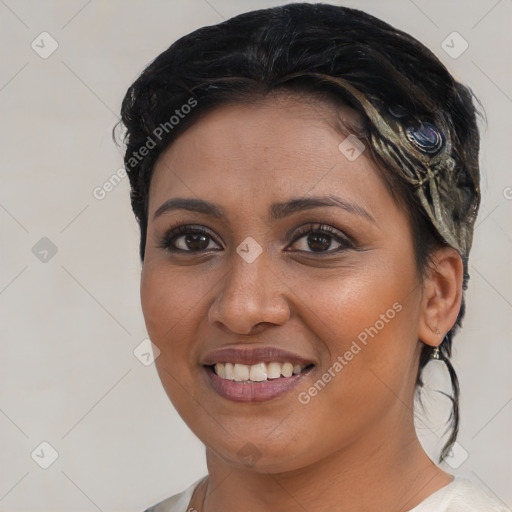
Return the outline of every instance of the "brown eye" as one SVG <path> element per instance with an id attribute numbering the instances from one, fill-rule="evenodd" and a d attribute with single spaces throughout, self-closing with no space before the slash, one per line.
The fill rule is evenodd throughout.
<path id="1" fill-rule="evenodd" d="M 298 250 L 307 250 L 309 249 L 314 252 L 321 252 L 329 250 L 333 244 L 339 243 L 333 240 L 333 236 L 322 233 L 310 233 L 301 237 L 298 241 L 303 241 L 302 243 L 296 244 Z"/>
<path id="2" fill-rule="evenodd" d="M 352 248 L 352 245 L 347 238 L 342 233 L 328 225 L 318 225 L 317 227 L 309 226 L 302 230 L 295 239 L 292 245 L 299 251 L 303 252 L 320 253 L 334 253 L 339 252 L 348 248 Z"/>
<path id="3" fill-rule="evenodd" d="M 183 252 L 194 253 L 209 250 L 217 250 L 222 249 L 207 230 L 200 228 L 184 225 L 182 225 L 168 231 L 159 244 L 160 248 L 173 252 Z"/>
<path id="4" fill-rule="evenodd" d="M 179 236 L 174 239 L 174 246 L 181 250 L 186 250 L 197 251 L 206 250 L 208 247 L 210 242 L 210 238 L 206 235 L 199 233 L 191 233 L 191 234 Z M 182 243 L 180 244 L 179 240 L 182 240 Z"/>

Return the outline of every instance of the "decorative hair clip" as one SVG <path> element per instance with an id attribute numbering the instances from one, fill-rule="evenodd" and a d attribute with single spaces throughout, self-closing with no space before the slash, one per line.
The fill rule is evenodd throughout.
<path id="1" fill-rule="evenodd" d="M 443 136 L 437 127 L 427 122 L 421 122 L 420 124 L 407 127 L 405 131 L 407 138 L 416 148 L 425 153 L 432 155 L 438 153 L 443 146 L 445 141 Z"/>
<path id="2" fill-rule="evenodd" d="M 445 143 L 445 139 L 440 130 L 435 126 L 427 122 L 419 122 L 419 124 L 415 124 L 407 127 L 405 130 L 406 137 L 414 146 L 422 152 L 431 155 L 438 153 Z M 402 119 L 408 116 L 409 112 L 401 105 L 393 105 L 388 107 L 388 112 L 396 119 Z"/>
<path id="3" fill-rule="evenodd" d="M 434 228 L 443 240 L 458 251 L 462 258 L 464 271 L 463 290 L 466 290 L 469 277 L 467 256 L 472 244 L 473 230 L 480 199 L 478 168 L 466 168 L 458 164 L 452 152 L 452 142 L 447 120 L 443 118 L 442 113 L 437 114 L 420 111 L 413 105 L 406 105 L 409 109 L 398 103 L 383 102 L 378 104 L 379 110 L 385 118 L 386 132 L 382 132 L 384 150 L 392 146 L 399 147 L 403 144 L 408 146 L 403 152 L 394 151 L 384 156 L 399 163 L 398 171 L 412 186 Z M 412 155 L 408 149 L 415 149 L 419 154 Z M 458 179 L 459 173 L 466 180 Z"/>

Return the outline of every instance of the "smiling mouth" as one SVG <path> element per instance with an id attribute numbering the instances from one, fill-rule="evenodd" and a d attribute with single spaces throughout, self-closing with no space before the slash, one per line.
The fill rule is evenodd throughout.
<path id="1" fill-rule="evenodd" d="M 217 363 L 206 366 L 221 379 L 240 383 L 265 382 L 263 381 L 283 379 L 302 374 L 313 367 L 313 363 L 304 365 L 287 362 L 276 362 L 261 362 L 256 364 L 250 365 L 239 363 Z"/>

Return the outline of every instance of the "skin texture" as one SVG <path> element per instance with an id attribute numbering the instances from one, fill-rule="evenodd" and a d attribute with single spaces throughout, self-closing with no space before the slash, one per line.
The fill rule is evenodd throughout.
<path id="1" fill-rule="evenodd" d="M 437 265 L 421 280 L 415 264 L 412 233 L 407 214 L 393 200 L 366 151 L 351 162 L 337 148 L 346 136 L 340 129 L 357 122 L 356 112 L 318 100 L 279 95 L 244 104 L 224 105 L 213 110 L 184 132 L 158 159 L 150 187 L 148 234 L 141 283 L 141 300 L 148 333 L 161 352 L 155 363 L 163 386 L 180 415 L 206 446 L 209 477 L 196 493 L 190 505 L 204 512 L 234 510 L 268 511 L 297 510 L 407 511 L 453 479 L 433 464 L 419 444 L 413 425 L 413 396 L 422 342 L 437 346 L 455 322 L 461 299 L 462 261 L 452 248 L 440 248 L 432 255 Z M 257 403 L 237 403 L 221 397 L 211 387 L 200 361 L 206 352 L 229 345 L 259 346 L 270 345 L 293 351 L 316 364 L 312 371 L 293 390 L 273 400 Z M 374 325 L 396 303 L 402 307 L 329 383 L 306 404 L 299 402 L 298 393 L 306 391 L 346 352 L 361 332 Z M 370 218 L 329 205 L 303 210 L 273 222 L 267 217 L 270 204 L 296 198 L 333 195 L 366 211 Z M 168 230 L 177 223 L 206 227 L 211 233 L 206 251 L 192 252 L 183 235 L 173 242 L 185 251 L 178 254 L 160 246 Z M 153 216 L 165 201 L 178 197 L 202 199 L 218 204 L 226 213 L 223 219 L 181 209 Z M 313 251 L 308 244 L 315 235 L 296 235 L 300 226 L 326 224 L 352 240 L 351 246 L 328 235 L 325 251 Z M 257 241 L 264 251 L 250 264 L 243 260 L 235 250 L 248 235 Z M 240 458 L 245 449 L 254 457 Z"/>

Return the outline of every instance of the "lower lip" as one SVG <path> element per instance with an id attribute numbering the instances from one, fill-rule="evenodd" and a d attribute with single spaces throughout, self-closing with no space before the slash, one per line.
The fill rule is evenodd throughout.
<path id="1" fill-rule="evenodd" d="M 210 383 L 213 389 L 222 397 L 235 402 L 261 402 L 270 400 L 278 397 L 288 392 L 296 386 L 301 380 L 307 376 L 314 367 L 308 369 L 299 374 L 288 377 L 284 377 L 258 382 L 238 382 L 221 378 L 215 373 L 211 367 L 204 367 Z"/>

